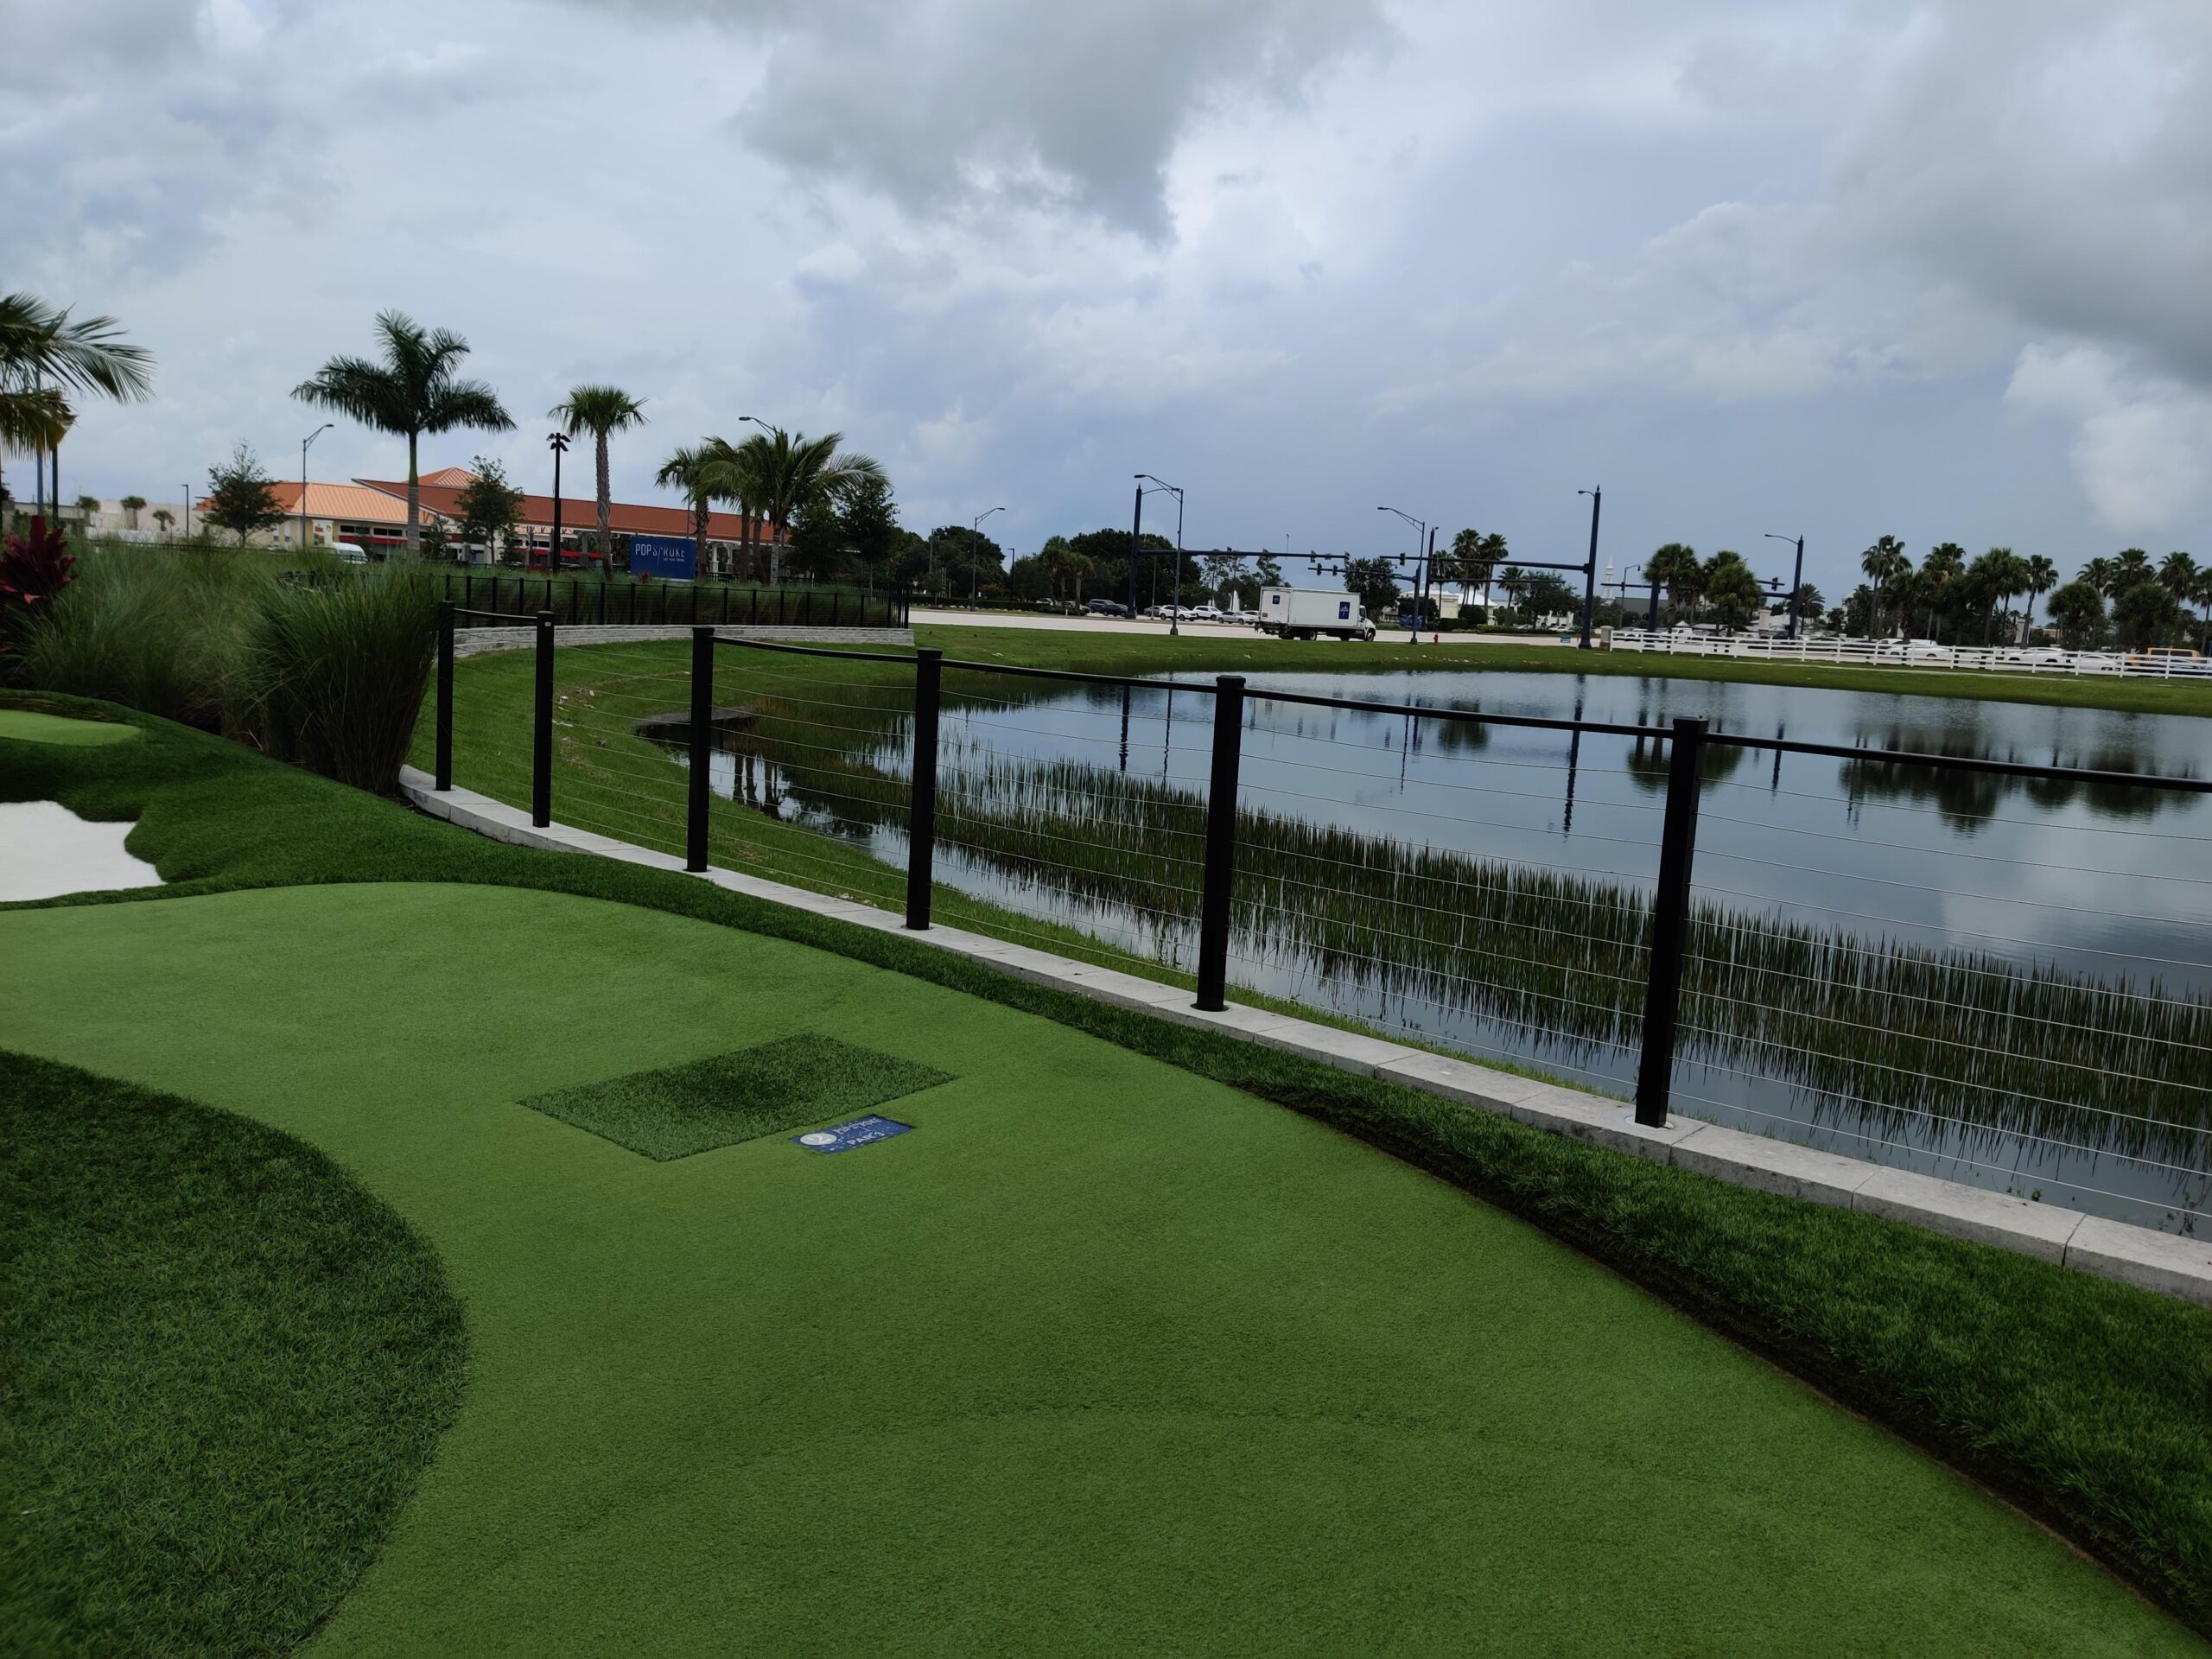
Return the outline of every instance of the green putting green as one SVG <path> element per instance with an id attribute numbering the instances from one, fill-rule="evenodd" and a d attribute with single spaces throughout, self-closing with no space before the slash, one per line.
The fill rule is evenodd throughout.
<path id="1" fill-rule="evenodd" d="M 1993 1651 L 2141 1654 L 2195 1650 L 2186 1634 L 2057 1541 L 1944 1469 L 1527 1226 L 1308 1120 L 1051 1021 L 796 944 L 620 905 L 515 888 L 321 886 L 0 914 L 0 996 L 12 1046 L 246 1114 L 326 1151 L 431 1242 L 467 1310 L 472 1348 L 462 1408 L 385 1551 L 315 1644 L 329 1654 L 905 1650 Z M 658 1163 L 518 1103 L 530 1096 L 703 1058 L 813 1031 L 945 1073 L 913 1133 L 830 1158 L 772 1137 Z"/>
<path id="2" fill-rule="evenodd" d="M 135 740 L 139 735 L 137 728 L 127 724 L 60 716 L 25 709 L 0 707 L 0 739 L 77 747 L 98 747 Z"/>

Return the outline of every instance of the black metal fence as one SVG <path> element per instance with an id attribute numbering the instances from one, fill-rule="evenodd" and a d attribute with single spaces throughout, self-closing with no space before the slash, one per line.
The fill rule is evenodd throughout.
<path id="1" fill-rule="evenodd" d="M 566 626 L 657 626 L 897 627 L 909 626 L 910 595 L 903 587 L 879 591 L 810 583 L 765 588 L 712 580 L 693 582 L 643 582 L 450 570 L 442 573 L 443 597 L 467 618 L 546 610 Z"/>
<path id="2" fill-rule="evenodd" d="M 1097 903 L 1192 950 L 1198 1008 L 1223 1009 L 1231 982 L 1262 987 L 1294 949 L 1317 982 L 1378 982 L 1406 1007 L 1475 1011 L 1488 1037 L 1423 1028 L 1439 1044 L 1631 1090 L 1637 1121 L 1662 1127 L 1675 1107 L 1894 1161 L 1948 1160 L 1996 1185 L 2027 1184 L 2023 1159 L 2059 1158 L 2075 1190 L 2194 1227 L 2212 1208 L 2212 963 L 2076 943 L 1922 913 L 1948 899 L 1968 922 L 2005 906 L 2031 914 L 2088 908 L 2037 890 L 2032 878 L 2063 866 L 2182 896 L 2212 884 L 2171 856 L 2211 838 L 2122 822 L 2145 800 L 2212 793 L 2212 780 L 1994 758 L 1801 741 L 1712 729 L 1704 719 L 1614 722 L 1428 707 L 1250 687 L 1241 676 L 1173 683 L 946 658 L 938 651 L 860 651 L 724 638 L 695 626 L 686 667 L 656 646 L 581 712 L 556 715 L 553 618 L 531 617 L 538 631 L 530 787 L 534 823 L 550 823 L 556 719 L 614 819 L 591 827 L 683 853 L 688 869 L 708 868 L 716 813 L 731 810 L 709 785 L 717 744 L 734 742 L 851 826 L 903 839 L 905 924 L 926 931 L 936 897 L 987 866 L 1020 874 L 983 896 L 1050 946 L 1079 903 Z M 2137 854 L 2009 855 L 1922 830 L 1949 827 L 1978 779 L 2105 804 L 2049 833 Z M 1854 814 L 1887 813 L 1905 830 L 1802 830 L 1738 804 L 1766 783 L 1731 774 L 1751 756 L 1771 756 L 1778 804 L 1783 756 L 1833 758 L 1853 778 Z M 1564 772 L 1566 820 L 1608 866 L 1548 864 L 1512 852 L 1539 772 Z M 1817 849 L 1844 839 L 1877 861 L 1852 880 L 1898 893 L 1893 914 L 1835 903 Z M 1109 715 L 1102 729 L 1045 728 L 1020 681 L 1093 700 Z M 647 724 L 680 740 L 688 775 L 609 739 Z M 438 664 L 438 784 L 452 785 L 450 642 Z M 1905 855 L 1996 869 L 2009 880 L 1916 881 Z M 734 739 L 715 685 L 735 671 L 748 723 Z M 1195 749 L 1185 712 L 1180 774 L 1173 771 L 1177 700 L 1205 709 Z M 1038 759 L 1047 742 L 1096 748 L 1095 765 Z M 1403 792 L 1413 757 L 1438 776 L 1424 798 Z M 852 879 L 770 866 L 765 872 L 814 887 Z M 1784 1091 L 1830 1107 L 1793 1119 L 1777 1104 Z M 1132 771 L 1132 751 L 1163 757 L 1158 778 Z M 1618 760 L 1593 781 L 1590 749 L 1602 743 Z M 2143 913 L 2196 925 L 2180 903 Z M 1345 830 L 1332 816 L 1355 803 L 1366 817 Z M 1940 945 L 1915 942 L 1914 929 L 1948 931 Z M 819 659 L 869 667 L 841 678 Z M 1560 761 L 1517 742 L 1566 746 Z"/>

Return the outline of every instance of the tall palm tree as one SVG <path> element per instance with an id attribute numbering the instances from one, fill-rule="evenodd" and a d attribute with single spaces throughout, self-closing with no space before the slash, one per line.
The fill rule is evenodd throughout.
<path id="1" fill-rule="evenodd" d="M 1691 547 L 1680 543 L 1668 543 L 1656 550 L 1644 564 L 1645 579 L 1667 593 L 1670 605 L 1688 602 L 1694 618 L 1697 599 L 1703 590 L 1704 568 Z"/>
<path id="2" fill-rule="evenodd" d="M 2198 569 L 2190 554 L 2177 550 L 2170 553 L 2158 568 L 2157 580 L 2179 600 L 2188 603 L 2196 585 Z"/>
<path id="3" fill-rule="evenodd" d="M 707 573 L 706 540 L 710 509 L 723 484 L 722 462 L 709 442 L 678 448 L 661 466 L 654 479 L 658 486 L 679 489 L 690 504 L 694 522 L 695 570 L 702 575 Z"/>
<path id="4" fill-rule="evenodd" d="M 2205 648 L 2212 650 L 2212 564 L 2198 568 L 2194 585 L 2186 598 L 2200 606 L 2200 637 L 2205 639 Z"/>
<path id="5" fill-rule="evenodd" d="M 735 447 L 721 437 L 710 437 L 703 442 L 714 462 L 715 499 L 735 506 L 740 518 L 740 557 L 745 567 L 743 574 L 757 581 L 759 573 L 753 563 L 755 543 L 760 523 L 757 507 L 766 486 L 760 472 L 760 454 L 751 448 L 753 440 Z"/>
<path id="6" fill-rule="evenodd" d="M 512 429 L 515 424 L 486 383 L 456 378 L 456 370 L 470 349 L 463 338 L 445 329 L 429 330 L 394 309 L 378 314 L 375 326 L 382 350 L 380 360 L 344 355 L 330 359 L 314 377 L 293 389 L 294 397 L 408 441 L 408 468 L 404 548 L 410 557 L 418 550 L 420 506 L 418 448 L 420 436 L 463 428 L 499 431 Z"/>
<path id="7" fill-rule="evenodd" d="M 2042 594 L 2055 589 L 2058 578 L 2055 565 L 2046 556 L 2031 556 L 2024 562 L 2023 579 L 2027 597 L 2026 619 L 2029 629 L 2032 630 L 2036 603 Z"/>
<path id="8" fill-rule="evenodd" d="M 55 447 L 73 417 L 67 394 L 133 402 L 150 397 L 153 360 L 149 350 L 122 340 L 118 323 L 106 315 L 73 320 L 68 309 L 21 291 L 0 295 L 0 449 L 46 451 Z"/>
<path id="9" fill-rule="evenodd" d="M 1489 607 L 1491 590 L 1497 571 L 1510 554 L 1506 537 L 1497 532 L 1484 533 L 1470 527 L 1456 533 L 1452 543 L 1446 578 L 1460 583 L 1462 603 L 1466 601 L 1469 588 L 1480 585 L 1486 614 Z"/>
<path id="10" fill-rule="evenodd" d="M 1880 602 L 1910 569 L 1910 561 L 1902 543 L 1894 536 L 1884 534 L 1861 555 L 1861 568 L 1868 581 L 1874 600 L 1872 632 L 1879 635 L 1886 634 Z"/>
<path id="11" fill-rule="evenodd" d="M 2110 594 L 2114 596 L 2153 578 L 2152 566 L 2147 552 L 2140 549 L 2132 548 L 2122 550 L 2112 562 Z"/>
<path id="12" fill-rule="evenodd" d="M 2101 594 L 2108 596 L 2114 586 L 2114 564 L 2113 560 L 2099 556 L 2087 562 L 2079 574 L 2079 579 L 2086 582 Z"/>
<path id="13" fill-rule="evenodd" d="M 758 435 L 734 447 L 722 442 L 723 449 L 733 451 L 735 475 L 753 493 L 751 505 L 770 530 L 771 582 L 781 583 L 785 542 L 791 524 L 804 508 L 839 500 L 864 480 L 888 480 L 880 463 L 866 454 L 837 452 L 842 434 L 832 433 L 813 440 L 775 428 L 772 436 Z"/>
<path id="14" fill-rule="evenodd" d="M 641 403 L 615 386 L 606 385 L 582 385 L 573 387 L 567 398 L 549 411 L 549 417 L 563 423 L 564 431 L 572 438 L 590 431 L 594 442 L 597 537 L 596 545 L 603 561 L 610 557 L 611 496 L 608 438 L 611 433 L 632 429 L 645 423 Z"/>

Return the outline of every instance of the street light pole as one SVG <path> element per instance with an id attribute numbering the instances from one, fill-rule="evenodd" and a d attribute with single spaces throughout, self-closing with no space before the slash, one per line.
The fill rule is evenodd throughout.
<path id="1" fill-rule="evenodd" d="M 1376 510 L 1393 513 L 1416 527 L 1416 603 L 1409 643 L 1418 644 L 1418 629 L 1421 619 L 1421 601 L 1426 591 L 1424 551 L 1433 556 L 1433 541 L 1427 522 L 1394 507 L 1383 506 Z"/>
<path id="2" fill-rule="evenodd" d="M 1183 513 L 1183 490 L 1147 474 L 1136 474 L 1138 481 L 1138 504 L 1140 514 L 1143 495 L 1164 491 L 1176 496 L 1178 503 L 1178 524 L 1173 597 L 1171 601 L 1171 637 L 1179 637 L 1179 582 L 1182 560 Z M 1134 578 L 1136 543 L 1133 539 L 1131 597 L 1131 611 L 1134 617 Z M 1143 487 L 1147 481 L 1156 487 L 1147 491 Z M 1156 601 L 1156 577 L 1152 590 Z"/>
<path id="3" fill-rule="evenodd" d="M 308 545 L 309 524 L 308 508 L 308 452 L 313 442 L 325 431 L 330 429 L 334 423 L 327 423 L 306 436 L 302 442 L 302 457 L 299 546 L 303 554 Z"/>
<path id="4" fill-rule="evenodd" d="M 1586 592 L 1582 612 L 1579 649 L 1591 649 L 1599 523 L 1602 503 L 1602 486 L 1577 492 L 1591 497 L 1592 505 L 1587 562 L 1585 568 Z"/>
<path id="5" fill-rule="evenodd" d="M 551 524 L 548 568 L 549 575 L 557 575 L 563 525 L 562 459 L 570 442 L 565 433 L 557 430 L 547 435 L 553 459 L 553 483 Z M 607 550 L 600 548 L 602 571 L 608 569 Z"/>
<path id="6" fill-rule="evenodd" d="M 971 522 L 971 608 L 976 608 L 978 598 L 980 576 L 980 524 L 982 520 L 998 512 L 1005 510 L 1003 506 L 995 506 L 976 516 Z"/>
<path id="7" fill-rule="evenodd" d="M 1800 594 L 1802 586 L 1802 578 L 1804 545 L 1804 537 L 1801 535 L 1794 538 L 1779 533 L 1767 532 L 1766 538 L 1794 541 L 1796 554 L 1785 637 L 1795 642 L 1798 635 L 1800 619 Z"/>
<path id="8" fill-rule="evenodd" d="M 1142 505 L 1145 493 L 1143 484 L 1147 475 L 1141 473 L 1134 475 L 1135 479 L 1133 522 L 1128 572 L 1128 615 L 1131 620 L 1136 617 L 1136 584 L 1135 578 L 1141 543 Z"/>

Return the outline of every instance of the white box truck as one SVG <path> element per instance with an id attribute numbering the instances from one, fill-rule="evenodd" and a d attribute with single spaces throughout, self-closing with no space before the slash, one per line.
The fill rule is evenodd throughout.
<path id="1" fill-rule="evenodd" d="M 1340 591 L 1267 588 L 1261 592 L 1255 625 L 1262 632 L 1288 639 L 1307 639 L 1326 636 L 1371 642 L 1376 632 L 1372 622 L 1364 617 L 1358 596 Z"/>

